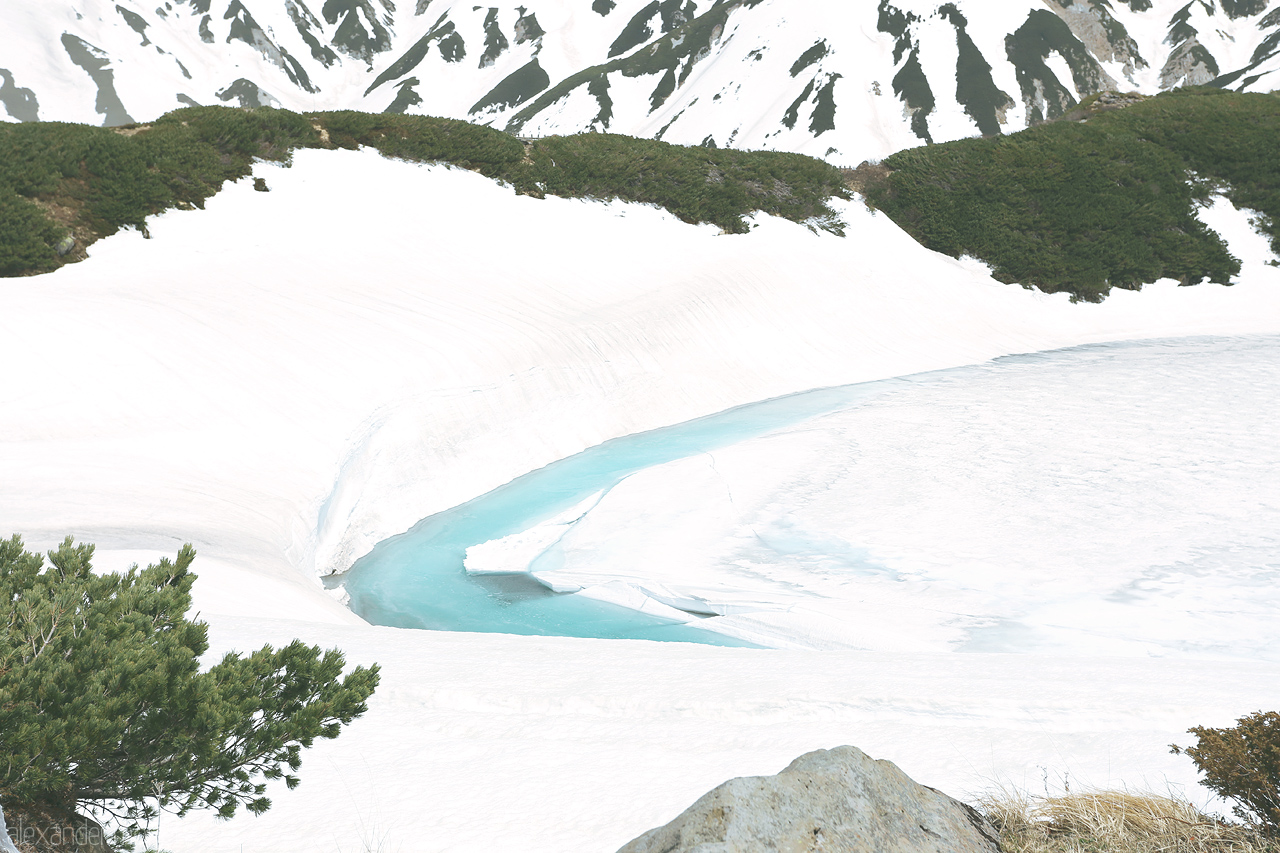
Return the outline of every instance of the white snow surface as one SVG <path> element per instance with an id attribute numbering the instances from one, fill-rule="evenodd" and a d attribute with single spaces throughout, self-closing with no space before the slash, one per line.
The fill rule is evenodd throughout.
<path id="1" fill-rule="evenodd" d="M 571 508 L 523 532 L 475 545 L 467 549 L 464 566 L 467 573 L 476 575 L 499 573 L 522 572 L 541 554 L 551 547 L 593 508 L 597 505 L 604 494 L 600 491 Z M 556 591 L 575 592 L 581 590 L 581 585 L 573 584 L 563 589 L 552 583 L 547 583 Z"/>
<path id="2" fill-rule="evenodd" d="M 161 846 L 177 851 L 388 849 L 524 851 L 608 850 L 665 821 L 728 776 L 774 772 L 808 749 L 850 742 L 957 796 L 998 781 L 1040 788 L 1043 774 L 1102 785 L 1193 785 L 1191 762 L 1166 753 L 1188 725 L 1219 725 L 1280 700 L 1280 668 L 1269 662 L 1054 654 L 945 654 L 926 631 L 919 648 L 817 652 L 406 631 L 366 626 L 319 587 L 318 574 L 344 569 L 379 540 L 549 462 L 608 439 L 790 392 L 982 362 L 993 357 L 1109 340 L 1280 332 L 1280 277 L 1242 214 L 1221 203 L 1206 214 L 1248 263 L 1235 287 L 1155 285 L 1089 305 L 993 282 L 979 265 L 927 253 L 883 217 L 846 204 L 847 239 L 762 216 L 751 234 L 728 237 L 643 206 L 521 197 L 470 172 L 387 161 L 371 152 L 299 151 L 291 168 L 259 165 L 268 195 L 242 181 L 210 200 L 205 211 L 167 213 L 150 222 L 151 241 L 129 231 L 95 244 L 89 260 L 40 278 L 0 280 L 0 519 L 40 549 L 70 534 L 99 544 L 99 568 L 113 568 L 196 544 L 196 607 L 211 624 L 215 652 L 299 638 L 346 649 L 352 662 L 382 662 L 385 677 L 368 713 L 340 738 L 307 752 L 299 791 L 279 791 L 267 816 L 220 823 L 205 815 L 161 823 Z"/>
<path id="3" fill-rule="evenodd" d="M 334 741 L 321 741 L 304 755 L 299 789 L 272 791 L 274 807 L 262 817 L 219 822 L 206 815 L 161 820 L 159 844 L 178 853 L 256 851 L 493 851 L 497 853 L 609 853 L 650 828 L 665 824 L 713 787 L 733 776 L 774 774 L 803 752 L 848 743 L 895 762 L 914 779 L 955 796 L 970 797 L 1003 784 L 1037 793 L 1089 786 L 1183 792 L 1203 803 L 1190 760 L 1169 754 L 1169 743 L 1190 744 L 1190 725 L 1229 725 L 1242 714 L 1280 704 L 1280 667 L 1273 663 L 992 654 L 897 654 L 885 652 L 752 650 L 682 644 L 408 631 L 224 618 L 213 623 L 214 651 L 293 639 L 340 647 L 356 662 L 382 664 L 383 681 L 366 714 Z"/>
<path id="4" fill-rule="evenodd" d="M 1276 581 L 1280 574 L 1280 338 L 1183 340 L 1090 351 L 916 381 L 853 407 L 721 449 L 643 470 L 627 478 L 589 509 L 470 550 L 488 556 L 487 571 L 529 571 L 552 587 L 633 606 L 658 603 L 721 616 L 693 623 L 769 646 L 939 652 L 957 649 L 1102 655 L 1210 655 L 1251 660 L 1280 658 Z"/>

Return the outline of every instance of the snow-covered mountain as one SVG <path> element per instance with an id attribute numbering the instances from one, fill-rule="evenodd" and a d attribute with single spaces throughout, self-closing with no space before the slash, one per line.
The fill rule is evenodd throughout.
<path id="1" fill-rule="evenodd" d="M 464 118 L 529 135 L 605 130 L 684 143 L 795 150 L 849 165 L 911 145 L 1008 130 L 1059 114 L 1094 91 L 1115 88 L 1151 93 L 1180 85 L 1209 83 L 1258 92 L 1280 88 L 1280 3 L 1263 0 L 716 0 L 490 0 L 493 6 L 446 0 L 8 0 L 0 16 L 0 119 L 61 120 L 113 125 L 141 121 L 190 104 L 279 105 L 296 110 L 331 109 L 413 112 Z"/>

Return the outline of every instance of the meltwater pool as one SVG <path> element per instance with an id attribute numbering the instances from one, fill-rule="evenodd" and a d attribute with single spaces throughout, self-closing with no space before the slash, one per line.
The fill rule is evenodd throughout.
<path id="1" fill-rule="evenodd" d="M 665 619 L 582 595 L 556 593 L 529 574 L 467 575 L 463 560 L 468 547 L 528 530 L 604 491 L 600 504 L 564 535 L 579 544 L 551 547 L 557 559 L 515 565 L 553 565 L 561 578 L 617 576 L 680 584 L 691 541 L 702 543 L 692 582 L 724 602 L 742 590 L 786 630 L 845 642 L 840 626 L 820 626 L 804 615 L 815 605 L 841 625 L 873 624 L 888 604 L 904 608 L 897 624 L 910 635 L 912 619 L 974 651 L 1101 642 L 1096 636 L 1117 634 L 1112 644 L 1208 647 L 1210 638 L 1188 639 L 1179 614 L 1233 613 L 1229 624 L 1251 625 L 1273 586 L 1280 475 L 1280 336 L 1192 338 L 1102 344 L 997 359 L 985 364 L 787 396 L 608 442 L 540 469 L 381 543 L 342 577 L 355 611 L 375 624 L 445 630 L 742 644 L 725 634 L 734 620 L 668 610 Z M 788 435 L 816 436 L 842 423 L 848 437 L 822 439 L 837 468 L 859 480 L 826 494 L 823 517 L 851 535 L 834 545 L 805 537 L 827 530 L 819 522 L 788 549 L 768 517 L 754 518 L 751 559 L 673 530 L 705 509 L 684 494 L 693 485 L 657 466 L 713 451 L 757 453 Z M 636 493 L 628 476 L 642 472 L 650 498 L 670 509 L 638 510 L 658 526 L 637 538 L 627 515 L 600 509 Z M 840 556 L 869 537 L 907 573 Z M 792 479 L 822 489 L 820 472 L 800 471 Z M 897 514 L 887 509 L 907 495 L 921 503 Z M 802 484 L 796 506 L 780 505 L 773 515 L 809 505 Z M 1010 587 L 986 577 L 993 573 L 1025 580 Z M 1089 550 L 1090 543 L 1107 543 L 1101 556 Z M 770 643 L 767 629 L 746 634 Z M 1106 612 L 1107 626 L 1092 625 Z"/>
<path id="2" fill-rule="evenodd" d="M 681 424 L 611 440 L 527 474 L 469 502 L 424 519 L 406 533 L 381 542 L 346 573 L 334 579 L 346 586 L 352 609 L 374 625 L 443 630 L 691 642 L 733 646 L 751 646 L 727 635 L 695 627 L 701 617 L 690 613 L 688 623 L 675 622 L 605 602 L 570 594 L 556 594 L 528 574 L 470 575 L 464 569 L 465 551 L 471 546 L 525 530 L 574 506 L 596 493 L 608 490 L 636 471 L 725 446 L 851 406 L 912 379 L 889 380 L 814 390 L 746 405 Z"/>

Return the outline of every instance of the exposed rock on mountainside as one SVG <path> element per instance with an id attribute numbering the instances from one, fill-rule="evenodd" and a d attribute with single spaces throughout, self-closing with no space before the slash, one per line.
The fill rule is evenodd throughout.
<path id="1" fill-rule="evenodd" d="M 820 850 L 835 853 L 999 853 L 998 834 L 976 810 L 933 789 L 917 784 L 889 760 L 874 760 L 853 746 L 843 746 L 804 754 L 776 776 L 735 778 L 710 791 L 670 824 L 646 833 L 623 847 L 618 853 L 685 853 L 714 850 L 718 853 L 751 853 L 762 850 Z"/>
<path id="2" fill-rule="evenodd" d="M 528 0 L 480 6 L 458 0 L 323 0 L 165 0 L 159 7 L 139 0 L 10 0 L 0 14 L 0 119 L 74 121 L 110 125 L 149 120 L 180 106 L 200 104 L 279 105 L 298 111 L 345 108 L 467 118 L 533 136 L 599 130 L 708 146 L 794 150 L 849 165 L 919 143 L 1008 131 L 1060 116 L 1089 95 L 1114 87 L 1154 94 L 1162 89 L 1208 83 L 1252 92 L 1280 89 L 1280 6 L 1261 0 L 1007 0 L 998 4 L 973 0 L 897 0 L 836 4 L 815 0 Z"/>
<path id="3" fill-rule="evenodd" d="M 1098 61 L 1120 64 L 1125 78 L 1132 80 L 1135 74 L 1150 66 L 1142 56 L 1140 47 L 1124 26 L 1111 12 L 1111 4 L 1106 0 L 1055 0 L 1050 6 L 1067 24 L 1071 32 Z"/>

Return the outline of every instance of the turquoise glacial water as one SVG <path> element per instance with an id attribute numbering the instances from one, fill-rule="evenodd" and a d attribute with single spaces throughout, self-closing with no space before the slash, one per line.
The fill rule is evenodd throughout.
<path id="1" fill-rule="evenodd" d="M 556 594 L 527 574 L 470 576 L 462 565 L 467 547 L 528 529 L 613 486 L 636 471 L 723 447 L 851 406 L 908 380 L 896 379 L 805 392 L 742 406 L 692 421 L 612 440 L 534 471 L 466 503 L 424 519 L 406 533 L 383 541 L 339 579 L 350 594 L 350 607 L 374 625 L 459 631 L 693 642 L 733 646 L 752 645 L 696 626 L 700 617 L 690 614 L 687 622 L 677 622 L 575 595 Z"/>
<path id="2" fill-rule="evenodd" d="M 682 621 L 660 618 L 608 603 L 553 592 L 528 574 L 468 576 L 462 564 L 467 547 L 516 533 L 562 513 L 638 471 L 792 427 L 814 417 L 849 409 L 890 390 L 946 383 L 964 385 L 984 374 L 1047 369 L 1042 381 L 1047 388 L 1064 368 L 1080 379 L 1081 406 L 1090 402 L 1089 364 L 1132 358 L 1135 370 L 1170 365 L 1180 352 L 1202 349 L 1269 346 L 1275 351 L 1273 337 L 1230 339 L 1191 338 L 1109 343 L 1007 357 L 982 364 L 863 384 L 815 390 L 747 405 L 681 424 L 610 441 L 544 467 L 462 505 L 427 518 L 405 533 L 382 542 L 340 579 L 350 594 L 352 609 L 373 624 L 441 630 L 698 642 L 721 645 L 746 645 L 720 633 L 697 627 L 703 617 L 691 613 Z M 995 405 L 1024 406 L 1016 395 Z"/>

